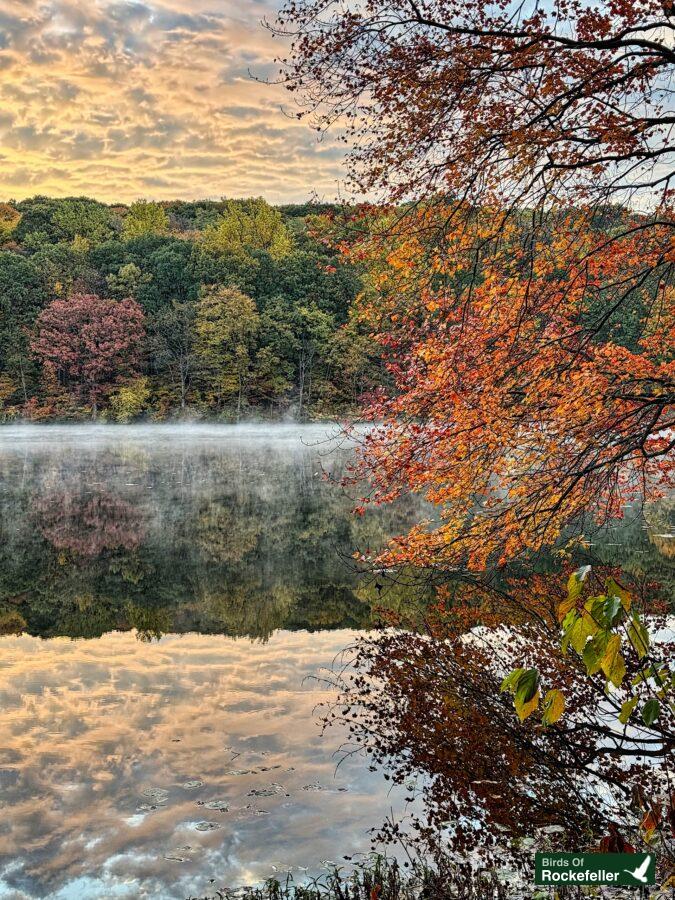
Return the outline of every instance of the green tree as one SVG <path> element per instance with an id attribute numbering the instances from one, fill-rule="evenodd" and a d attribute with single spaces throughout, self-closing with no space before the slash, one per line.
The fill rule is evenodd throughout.
<path id="1" fill-rule="evenodd" d="M 196 351 L 209 399 L 220 407 L 229 400 L 236 397 L 237 416 L 240 416 L 247 389 L 251 378 L 251 355 L 260 322 L 260 318 L 254 301 L 236 288 L 214 287 L 202 289 L 196 316 Z"/>
<path id="2" fill-rule="evenodd" d="M 143 200 L 133 202 L 122 222 L 122 234 L 125 240 L 129 240 L 149 234 L 158 235 L 166 235 L 169 230 L 169 218 L 165 210 L 160 204 Z"/>
<path id="3" fill-rule="evenodd" d="M 299 306 L 295 315 L 296 333 L 298 344 L 297 371 L 298 387 L 298 415 L 300 419 L 305 418 L 312 401 L 313 382 L 315 375 L 317 361 L 325 356 L 335 325 L 333 317 L 319 309 L 315 304 Z"/>
<path id="4" fill-rule="evenodd" d="M 36 249 L 42 244 L 49 243 L 70 242 L 78 236 L 87 239 L 92 246 L 102 243 L 114 236 L 116 223 L 115 218 L 110 208 L 99 202 L 86 197 L 58 199 L 36 197 L 17 204 L 17 208 L 21 215 L 21 219 L 15 231 L 16 240 Z"/>
<path id="5" fill-rule="evenodd" d="M 139 288 L 139 301 L 150 316 L 176 302 L 196 301 L 199 293 L 200 282 L 196 267 L 197 259 L 192 243 L 175 238 L 167 237 L 160 239 L 158 244 L 148 252 L 148 247 L 151 237 L 155 242 L 158 239 L 148 235 L 132 242 L 134 261 L 150 279 Z"/>
<path id="6" fill-rule="evenodd" d="M 226 201 L 224 211 L 217 223 L 206 228 L 203 235 L 203 245 L 209 251 L 216 254 L 230 253 L 235 254 L 249 253 L 255 250 L 267 251 L 273 259 L 280 259 L 288 255 L 292 248 L 291 240 L 280 213 L 272 207 L 262 198 L 253 198 L 246 200 L 234 200 Z"/>
<path id="7" fill-rule="evenodd" d="M 175 300 L 171 305 L 161 310 L 154 319 L 150 336 L 150 351 L 155 369 L 160 375 L 168 377 L 173 392 L 177 397 L 181 409 L 185 408 L 194 373 L 196 360 L 194 347 L 195 323 L 197 312 L 197 305 L 190 301 L 180 302 Z"/>
<path id="8" fill-rule="evenodd" d="M 39 373 L 30 351 L 28 332 L 38 314 L 48 301 L 48 297 L 40 270 L 34 260 L 11 252 L 0 252 L 0 367 L 16 386 L 16 392 L 24 403 L 28 400 L 29 393 L 34 387 Z"/>
<path id="9" fill-rule="evenodd" d="M 46 289 L 51 295 L 66 298 L 75 290 L 87 290 L 93 287 L 96 280 L 96 274 L 90 266 L 90 244 L 86 238 L 78 237 L 68 241 L 63 241 L 56 243 L 41 243 L 31 259 L 39 270 Z"/>
<path id="10" fill-rule="evenodd" d="M 127 297 L 138 299 L 139 292 L 142 286 L 151 282 L 153 277 L 149 274 L 144 274 L 139 267 L 135 263 L 131 262 L 121 266 L 116 273 L 112 273 L 106 276 L 106 282 L 110 295 L 117 299 L 123 299 Z"/>

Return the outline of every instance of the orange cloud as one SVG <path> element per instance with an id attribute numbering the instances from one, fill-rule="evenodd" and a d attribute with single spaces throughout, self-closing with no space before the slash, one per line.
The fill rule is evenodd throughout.
<path id="1" fill-rule="evenodd" d="M 88 194 L 106 201 L 128 202 L 140 196 L 158 199 L 262 195 L 274 203 L 304 199 L 314 192 L 329 199 L 336 195 L 343 153 L 335 140 L 318 141 L 306 125 L 283 114 L 282 103 L 292 109 L 292 100 L 281 88 L 254 81 L 275 76 L 274 58 L 281 46 L 261 25 L 262 18 L 274 19 L 275 0 L 240 3 L 233 0 L 142 0 L 138 2 L 62 0 L 7 0 L 0 11 L 0 196 L 20 198 L 38 193 L 54 195 Z"/>

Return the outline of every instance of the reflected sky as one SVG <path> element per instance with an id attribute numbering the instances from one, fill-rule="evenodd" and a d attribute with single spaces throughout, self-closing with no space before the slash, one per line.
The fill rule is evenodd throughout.
<path id="1" fill-rule="evenodd" d="M 369 850 L 368 829 L 383 820 L 392 805 L 402 811 L 401 795 L 389 793 L 381 775 L 369 772 L 363 758 L 347 761 L 336 771 L 334 753 L 340 736 L 334 731 L 322 739 L 312 708 L 328 695 L 322 684 L 307 678 L 329 664 L 354 635 L 348 631 L 313 634 L 278 632 L 265 644 L 209 635 L 170 635 L 151 645 L 138 642 L 133 633 L 111 633 L 93 641 L 7 637 L 0 640 L 0 777 L 3 787 L 4 824 L 0 826 L 1 896 L 11 898 L 189 897 L 221 885 L 245 884 L 293 867 L 320 868 L 321 860 L 341 861 L 334 855 Z M 230 808 L 225 813 L 202 805 L 216 800 Z M 202 822 L 217 822 L 218 829 L 202 832 L 195 827 Z"/>

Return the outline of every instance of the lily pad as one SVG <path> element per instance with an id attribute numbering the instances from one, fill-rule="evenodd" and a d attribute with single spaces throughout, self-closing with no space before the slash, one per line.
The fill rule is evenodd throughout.
<path id="1" fill-rule="evenodd" d="M 167 790 L 161 788 L 152 787 L 141 790 L 141 795 L 151 800 L 156 804 L 163 803 L 168 799 L 169 793 Z"/>
<path id="2" fill-rule="evenodd" d="M 219 823 L 211 821 L 203 821 L 196 824 L 195 827 L 196 831 L 205 832 L 216 830 L 221 827 Z"/>

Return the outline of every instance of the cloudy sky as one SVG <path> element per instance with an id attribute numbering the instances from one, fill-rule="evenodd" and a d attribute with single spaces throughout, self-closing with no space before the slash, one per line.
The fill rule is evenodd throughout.
<path id="1" fill-rule="evenodd" d="M 319 140 L 309 127 L 284 114 L 294 112 L 292 97 L 279 88 L 254 81 L 249 72 L 260 78 L 275 76 L 274 56 L 283 48 L 260 24 L 264 16 L 273 21 L 277 0 L 2 0 L 0 7 L 0 199 L 21 198 L 39 193 L 57 196 L 86 194 L 107 201 L 128 202 L 136 198 L 162 199 L 262 195 L 272 202 L 301 201 L 314 194 L 330 200 L 338 193 L 342 151 L 335 138 Z"/>

